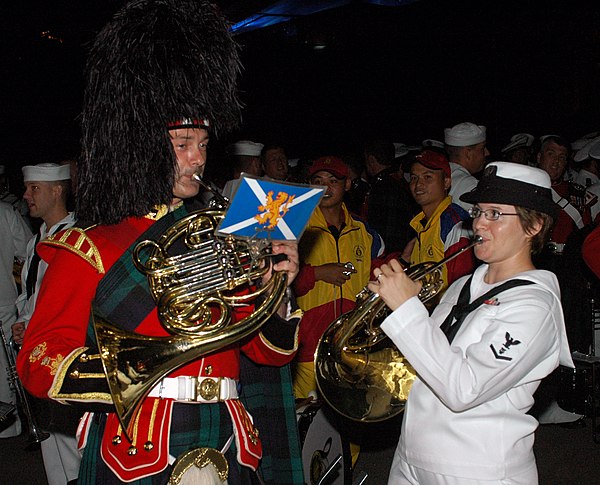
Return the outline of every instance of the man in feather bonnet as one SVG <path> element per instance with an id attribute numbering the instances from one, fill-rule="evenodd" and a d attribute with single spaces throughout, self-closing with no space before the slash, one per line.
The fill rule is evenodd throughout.
<path id="1" fill-rule="evenodd" d="M 209 138 L 231 131 L 240 120 L 240 107 L 236 95 L 236 78 L 239 71 L 238 49 L 222 16 L 205 0 L 134 0 L 123 7 L 98 35 L 89 55 L 82 119 L 82 156 L 78 171 L 78 219 L 85 222 L 37 245 L 39 254 L 49 264 L 18 360 L 18 372 L 26 388 L 35 396 L 78 406 L 86 411 L 79 425 L 78 436 L 83 455 L 78 483 L 180 483 L 181 477 L 199 474 L 215 483 L 254 483 L 252 475 L 260 466 L 263 433 L 271 449 L 270 431 L 258 428 L 263 419 L 252 420 L 244 404 L 245 383 L 240 368 L 248 357 L 254 367 L 287 365 L 296 351 L 297 319 L 289 319 L 281 297 L 262 297 L 272 304 L 259 328 L 246 331 L 237 339 L 208 338 L 206 344 L 197 344 L 199 337 L 166 325 L 168 311 L 194 312 L 193 325 L 208 315 L 209 325 L 223 315 L 226 322 L 245 322 L 255 309 L 254 303 L 234 308 L 231 315 L 199 304 L 214 297 L 208 289 L 184 309 L 180 299 L 169 305 L 160 298 L 161 285 L 153 284 L 149 267 L 167 252 L 192 252 L 184 247 L 197 234 L 188 228 L 189 234 L 155 253 L 152 260 L 139 257 L 140 241 L 162 241 L 181 220 L 191 221 L 187 227 L 205 224 L 206 218 L 197 218 L 189 201 L 199 192 L 199 179 L 205 167 Z M 259 279 L 232 290 L 236 296 L 277 279 L 283 291 L 298 273 L 298 255 L 295 243 L 272 243 L 271 252 L 285 256 Z M 283 391 L 278 410 L 288 409 L 291 392 Z M 277 483 L 302 483 L 290 464 L 288 474 L 297 477 Z M 145 385 L 149 386 L 136 401 L 129 398 Z M 209 239 L 207 258 L 217 257 Z M 162 363 L 158 344 L 171 359 Z M 287 462 L 293 462 L 297 453 L 291 446 Z M 195 277 L 208 272 L 200 265 Z M 183 352 L 191 341 L 195 350 Z"/>

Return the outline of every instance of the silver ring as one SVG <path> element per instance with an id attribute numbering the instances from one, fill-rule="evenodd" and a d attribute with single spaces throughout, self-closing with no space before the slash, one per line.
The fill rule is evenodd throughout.
<path id="1" fill-rule="evenodd" d="M 380 280 L 380 278 L 385 275 L 382 273 L 381 273 L 377 275 L 376 278 L 379 282 Z"/>

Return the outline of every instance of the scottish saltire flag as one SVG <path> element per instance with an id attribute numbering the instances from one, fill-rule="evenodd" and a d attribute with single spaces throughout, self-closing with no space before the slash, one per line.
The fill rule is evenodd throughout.
<path id="1" fill-rule="evenodd" d="M 294 184 L 262 179 L 243 174 L 238 185 L 224 218 L 217 229 L 217 235 L 230 235 L 247 238 L 266 238 L 276 240 L 298 240 L 301 236 L 311 215 L 323 196 L 326 187 Z"/>

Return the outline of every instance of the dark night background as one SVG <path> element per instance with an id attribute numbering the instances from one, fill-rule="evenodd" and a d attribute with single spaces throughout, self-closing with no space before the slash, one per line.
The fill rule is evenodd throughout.
<path id="1" fill-rule="evenodd" d="M 395 142 L 419 144 L 423 138 L 443 139 L 443 128 L 467 120 L 488 126 L 488 143 L 494 156 L 515 132 L 528 132 L 537 136 L 559 132 L 572 140 L 600 128 L 597 115 L 600 107 L 600 8 L 595 0 L 528 2 L 521 1 L 421 0 L 402 7 L 384 7 L 357 2 L 268 28 L 239 35 L 244 67 L 239 86 L 245 109 L 242 130 L 213 145 L 215 156 L 226 142 L 242 137 L 258 141 L 281 140 L 289 147 L 290 157 L 357 151 L 368 137 L 383 136 Z M 78 153 L 78 117 L 83 88 L 82 75 L 87 44 L 123 2 L 114 0 L 20 1 L 1 6 L 2 52 L 2 137 L 0 163 L 15 169 L 24 164 L 63 159 Z M 232 22 L 239 21 L 272 2 L 226 1 L 217 2 Z M 325 49 L 314 50 L 315 43 L 325 43 Z"/>

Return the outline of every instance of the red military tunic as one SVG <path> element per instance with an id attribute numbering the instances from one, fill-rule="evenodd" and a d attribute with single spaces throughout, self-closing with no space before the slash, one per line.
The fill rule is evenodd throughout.
<path id="1" fill-rule="evenodd" d="M 154 222 L 152 218 L 129 218 L 114 226 L 97 226 L 84 231 L 80 229 L 69 229 L 60 238 L 37 245 L 39 254 L 49 265 L 40 290 L 36 309 L 27 329 L 24 342 L 18 357 L 17 368 L 24 385 L 33 395 L 42 398 L 53 397 L 62 400 L 70 400 L 71 395 L 65 397 L 61 392 L 62 381 L 68 381 L 71 388 L 77 385 L 67 373 L 70 356 L 81 354 L 81 348 L 85 347 L 92 302 L 101 279 L 121 256 Z M 186 376 L 239 378 L 240 352 L 244 352 L 255 363 L 279 366 L 286 364 L 293 358 L 297 345 L 296 335 L 285 345 L 271 343 L 265 332 L 259 331 L 240 343 L 236 343 L 186 364 L 171 373 L 167 377 Z M 136 333 L 153 336 L 169 335 L 159 322 L 156 307 L 138 324 Z M 102 375 L 98 382 L 100 391 L 96 397 L 89 391 L 89 379 L 83 400 L 73 394 L 74 401 L 106 402 L 106 381 Z M 252 311 L 252 306 L 235 312 L 238 319 Z M 152 407 L 154 399 L 147 397 L 141 409 Z"/>
<path id="2" fill-rule="evenodd" d="M 62 247 L 43 243 L 38 246 L 39 255 L 50 264 L 42 284 L 36 311 L 28 327 L 23 345 L 17 361 L 18 372 L 25 386 L 35 397 L 47 397 L 60 363 L 72 352 L 85 344 L 91 305 L 99 281 L 127 248 L 153 223 L 152 219 L 140 218 L 129 218 L 115 226 L 98 226 L 85 231 L 86 239 L 81 251 L 91 250 L 91 257 L 76 253 L 66 244 Z M 169 377 L 184 375 L 198 375 L 202 364 L 205 375 L 239 378 L 239 344 L 209 355 L 202 359 L 190 363 L 171 373 Z M 284 365 L 292 359 L 293 350 L 285 351 L 272 345 L 258 334 L 241 348 L 256 363 L 275 365 Z M 166 330 L 160 325 L 155 308 L 137 328 L 137 333 L 154 336 L 168 336 Z"/>

